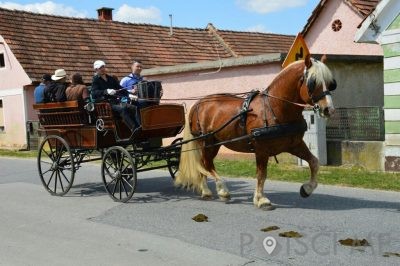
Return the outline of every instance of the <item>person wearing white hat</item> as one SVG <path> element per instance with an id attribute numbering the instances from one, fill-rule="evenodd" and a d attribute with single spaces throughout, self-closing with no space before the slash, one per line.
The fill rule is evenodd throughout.
<path id="1" fill-rule="evenodd" d="M 67 75 L 65 70 L 63 69 L 57 69 L 56 71 L 55 69 L 55 74 L 51 76 L 52 80 L 57 81 L 62 80 L 60 79 L 65 79 Z"/>
<path id="2" fill-rule="evenodd" d="M 67 74 L 65 70 L 63 69 L 56 69 L 54 75 L 51 76 L 52 81 L 49 86 L 45 88 L 44 94 L 45 102 L 60 102 L 65 101 L 67 100 L 65 92 L 67 86 L 66 82 Z"/>
<path id="3" fill-rule="evenodd" d="M 98 61 L 95 61 L 93 65 L 95 70 L 98 69 L 102 68 L 100 67 L 105 67 L 105 62 L 101 60 L 96 60 Z"/>
<path id="4" fill-rule="evenodd" d="M 93 99 L 98 102 L 101 101 L 108 101 L 111 105 L 113 111 L 119 114 L 122 118 L 124 122 L 132 132 L 138 127 L 138 123 L 136 122 L 134 116 L 130 113 L 130 108 L 136 108 L 128 104 L 121 104 L 119 100 L 118 95 L 121 91 L 126 93 L 126 90 L 122 90 L 117 79 L 107 74 L 106 66 L 105 62 L 101 60 L 94 61 L 93 67 L 96 72 L 94 76 L 92 81 L 91 94 Z"/>

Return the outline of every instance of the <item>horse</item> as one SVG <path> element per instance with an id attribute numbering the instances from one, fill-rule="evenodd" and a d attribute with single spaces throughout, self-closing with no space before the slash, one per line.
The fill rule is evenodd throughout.
<path id="1" fill-rule="evenodd" d="M 306 59 L 294 62 L 279 72 L 267 88 L 259 93 L 253 93 L 253 99 L 247 102 L 247 109 L 243 111 L 244 106 L 242 97 L 234 94 L 215 94 L 206 96 L 200 99 L 191 107 L 190 111 L 186 116 L 186 122 L 183 134 L 183 142 L 178 172 L 175 179 L 175 185 L 193 189 L 198 191 L 203 199 L 212 199 L 212 193 L 207 184 L 207 176 L 215 178 L 217 194 L 222 200 L 230 200 L 230 193 L 223 180 L 217 173 L 213 161 L 222 145 L 233 151 L 255 154 L 257 182 L 253 199 L 254 205 L 259 208 L 273 207 L 270 201 L 263 193 L 264 185 L 267 175 L 267 166 L 269 158 L 284 152 L 290 153 L 308 162 L 311 175 L 309 182 L 303 184 L 299 190 L 302 197 L 309 197 L 317 186 L 317 175 L 319 167 L 318 159 L 312 154 L 303 140 L 306 125 L 302 113 L 305 107 L 314 105 L 314 109 L 321 116 L 327 118 L 333 115 L 335 110 L 330 92 L 336 88 L 336 83 L 331 72 L 323 62 L 307 57 Z"/>

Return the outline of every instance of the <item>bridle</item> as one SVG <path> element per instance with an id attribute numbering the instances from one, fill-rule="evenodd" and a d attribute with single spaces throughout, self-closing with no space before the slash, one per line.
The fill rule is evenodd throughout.
<path id="1" fill-rule="evenodd" d="M 316 114 L 320 109 L 320 107 L 317 102 L 328 95 L 331 95 L 331 91 L 335 90 L 337 85 L 335 79 L 333 79 L 333 81 L 329 86 L 327 90 L 325 82 L 323 82 L 323 90 L 318 96 L 314 95 L 316 88 L 316 82 L 315 78 L 309 78 L 308 75 L 309 75 L 307 66 L 305 67 L 302 78 L 300 79 L 301 83 L 300 87 L 302 87 L 306 82 L 308 96 L 311 101 L 312 105 L 308 104 L 304 104 L 290 101 L 286 99 L 272 95 L 268 93 L 268 88 L 264 90 L 262 94 L 268 97 L 274 98 L 303 108 L 313 107 L 312 108 Z"/>
<path id="2" fill-rule="evenodd" d="M 335 80 L 333 78 L 333 81 L 329 86 L 327 89 L 326 86 L 325 82 L 323 82 L 323 91 L 318 95 L 314 95 L 316 88 L 316 82 L 315 78 L 309 77 L 308 76 L 308 69 L 309 68 L 305 67 L 302 79 L 303 79 L 302 85 L 306 82 L 308 96 L 314 106 L 314 108 L 318 105 L 317 102 L 328 95 L 331 95 L 331 91 L 335 90 L 337 85 Z"/>

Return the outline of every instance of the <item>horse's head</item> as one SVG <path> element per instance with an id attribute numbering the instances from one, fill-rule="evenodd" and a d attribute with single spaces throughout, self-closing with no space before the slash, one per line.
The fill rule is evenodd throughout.
<path id="1" fill-rule="evenodd" d="M 313 59 L 308 56 L 304 61 L 305 65 L 303 77 L 303 84 L 301 88 L 301 95 L 304 102 L 314 105 L 314 110 L 319 112 L 322 117 L 328 117 L 332 116 L 335 111 L 331 94 L 330 92 L 336 89 L 336 82 L 327 66 L 323 62 Z"/>

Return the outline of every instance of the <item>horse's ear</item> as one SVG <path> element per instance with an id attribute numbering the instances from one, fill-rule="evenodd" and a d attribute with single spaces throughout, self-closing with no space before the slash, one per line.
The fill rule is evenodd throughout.
<path id="1" fill-rule="evenodd" d="M 327 58 L 326 54 L 322 55 L 322 56 L 320 60 L 322 63 L 326 64 Z"/>
<path id="2" fill-rule="evenodd" d="M 309 54 L 307 54 L 304 60 L 305 64 L 306 67 L 309 68 L 312 66 L 311 57 L 311 55 Z"/>

